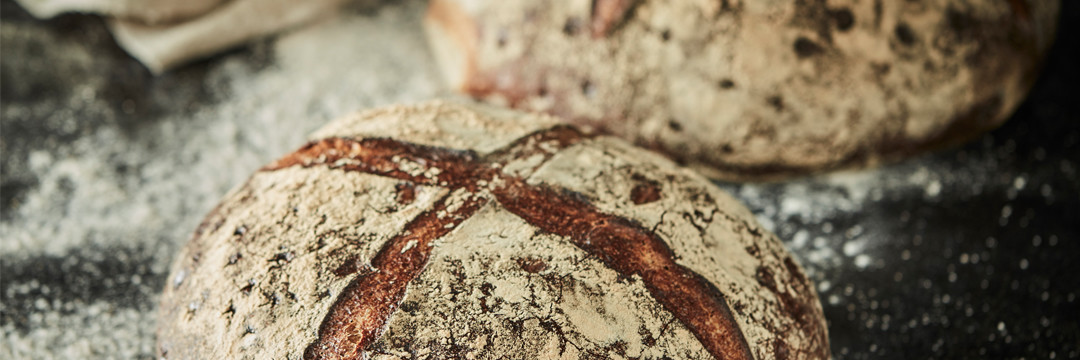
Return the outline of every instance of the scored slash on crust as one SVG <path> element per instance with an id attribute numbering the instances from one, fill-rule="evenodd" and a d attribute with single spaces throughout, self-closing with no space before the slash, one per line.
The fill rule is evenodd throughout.
<path id="1" fill-rule="evenodd" d="M 720 291 L 702 276 L 676 263 L 671 249 L 658 235 L 630 220 L 602 212 L 578 195 L 544 185 L 530 185 L 524 180 L 559 151 L 589 138 L 573 128 L 563 125 L 533 133 L 483 157 L 472 152 L 420 145 L 388 139 L 361 139 L 331 138 L 316 141 L 260 170 L 269 171 L 295 166 L 309 167 L 322 166 L 389 177 L 423 185 L 441 186 L 451 190 L 433 206 L 406 224 L 404 229 L 381 248 L 370 263 L 376 271 L 358 276 L 339 295 L 321 324 L 317 338 L 305 351 L 305 359 L 359 359 L 365 348 L 377 340 L 402 299 L 408 284 L 421 273 L 428 260 L 433 242 L 446 235 L 489 202 L 494 202 L 543 231 L 564 237 L 624 277 L 639 276 L 652 297 L 689 329 L 716 359 L 753 359 L 748 344 Z M 528 169 L 510 175 L 502 171 L 508 163 L 540 155 L 543 159 Z M 402 162 L 420 165 L 419 169 L 403 169 Z"/>

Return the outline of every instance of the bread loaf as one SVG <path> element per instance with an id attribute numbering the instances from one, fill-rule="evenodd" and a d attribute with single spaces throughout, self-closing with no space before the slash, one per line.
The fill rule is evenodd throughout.
<path id="1" fill-rule="evenodd" d="M 549 112 L 588 129 L 616 135 L 661 152 L 712 177 L 734 180 L 767 180 L 837 168 L 860 167 L 902 158 L 964 140 L 997 126 L 1007 119 L 1037 78 L 1039 63 L 1052 40 L 1060 2 L 1032 0 L 826 1 L 781 0 L 777 1 L 588 0 L 551 1 L 433 0 L 426 21 L 433 50 L 451 86 L 478 99 L 529 110 Z"/>
<path id="2" fill-rule="evenodd" d="M 799 266 L 774 235 L 761 227 L 748 210 L 696 173 L 612 137 L 586 135 L 549 117 L 474 105 L 434 102 L 374 110 L 336 121 L 315 134 L 311 143 L 263 168 L 230 194 L 210 213 L 175 262 L 160 305 L 159 344 L 161 358 L 357 359 L 442 358 L 496 359 L 659 358 L 696 359 L 826 359 L 829 353 L 825 323 L 815 291 Z"/>

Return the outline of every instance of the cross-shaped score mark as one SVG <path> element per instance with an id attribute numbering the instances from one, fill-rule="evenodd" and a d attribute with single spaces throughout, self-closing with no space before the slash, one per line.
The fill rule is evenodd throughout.
<path id="1" fill-rule="evenodd" d="M 339 295 L 320 326 L 318 337 L 306 350 L 305 359 L 359 359 L 366 347 L 376 341 L 403 297 L 409 282 L 420 274 L 427 262 L 434 242 L 449 233 L 488 203 L 497 204 L 543 231 L 564 237 L 624 277 L 639 276 L 652 297 L 689 329 L 716 359 L 753 359 L 748 345 L 720 291 L 702 276 L 676 263 L 673 252 L 660 237 L 631 220 L 604 213 L 577 195 L 544 185 L 530 185 L 524 180 L 559 151 L 589 139 L 571 126 L 556 126 L 524 137 L 483 157 L 472 152 L 420 145 L 387 139 L 360 139 L 332 138 L 316 141 L 262 169 L 268 171 L 294 166 L 311 167 L 322 166 L 389 177 L 421 185 L 446 187 L 449 191 L 429 209 L 407 223 L 402 231 L 386 242 L 371 261 L 373 272 L 357 276 Z M 511 174 L 503 170 L 513 161 L 539 156 L 543 158 L 530 167 Z"/>

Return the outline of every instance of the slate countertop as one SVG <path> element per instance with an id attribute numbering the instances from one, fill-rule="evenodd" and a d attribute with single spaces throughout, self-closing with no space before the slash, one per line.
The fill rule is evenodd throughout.
<path id="1" fill-rule="evenodd" d="M 368 107 L 421 100 L 444 95 L 419 27 L 423 1 L 348 9 L 343 17 L 286 34 L 155 77 L 116 47 L 100 18 L 74 15 L 39 22 L 8 0 L 0 1 L 0 91 L 0 148 L 2 155 L 0 186 L 0 358 L 152 358 L 155 303 L 173 254 L 186 240 L 197 223 L 228 189 L 243 181 L 255 168 L 300 145 L 306 134 L 337 116 Z M 778 184 L 719 184 L 744 202 L 791 247 L 817 285 L 828 319 L 834 357 L 838 359 L 918 358 L 997 358 L 1080 359 L 1080 261 L 1080 145 L 1080 3 L 1065 1 L 1058 40 L 1030 97 L 1002 127 L 963 146 L 873 170 L 825 175 Z"/>

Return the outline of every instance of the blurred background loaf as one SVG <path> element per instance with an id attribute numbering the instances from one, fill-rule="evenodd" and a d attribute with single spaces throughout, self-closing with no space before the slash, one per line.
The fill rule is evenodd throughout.
<path id="1" fill-rule="evenodd" d="M 557 2 L 436 0 L 431 3 L 426 23 L 435 54 L 451 87 L 474 97 L 522 109 L 552 113 L 581 126 L 616 135 L 661 152 L 712 177 L 728 180 L 776 180 L 828 170 L 865 167 L 905 158 L 970 139 L 1006 121 L 1037 79 L 1043 58 L 1052 43 L 1057 25 L 1059 2 L 1038 0 L 832 1 L 727 1 L 723 2 L 602 0 Z"/>

